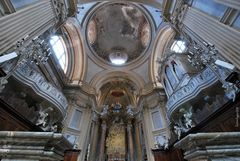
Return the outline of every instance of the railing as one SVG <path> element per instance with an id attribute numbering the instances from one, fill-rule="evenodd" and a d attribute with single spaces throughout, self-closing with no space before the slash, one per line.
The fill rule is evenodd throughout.
<path id="1" fill-rule="evenodd" d="M 205 68 L 202 72 L 191 78 L 188 83 L 177 90 L 170 96 L 167 102 L 167 108 L 168 112 L 167 113 L 169 118 L 176 109 L 183 104 L 192 99 L 204 89 L 205 89 L 209 87 L 219 80 L 217 78 L 217 77 L 213 71 L 209 68 Z"/>
<path id="2" fill-rule="evenodd" d="M 64 117 L 65 117 L 68 104 L 67 100 L 62 92 L 52 85 L 51 83 L 47 82 L 45 78 L 39 73 L 32 68 L 26 63 L 17 68 L 13 75 L 16 79 L 25 84 L 29 86 L 34 90 L 36 94 L 53 104 L 56 108 L 56 110 L 61 112 L 63 118 Z"/>

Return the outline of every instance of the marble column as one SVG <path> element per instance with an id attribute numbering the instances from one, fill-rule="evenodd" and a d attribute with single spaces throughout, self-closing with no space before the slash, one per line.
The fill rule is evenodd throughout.
<path id="1" fill-rule="evenodd" d="M 174 145 L 176 148 L 180 148 L 184 150 L 184 159 L 186 159 L 189 161 L 210 161 L 208 160 L 215 161 L 235 161 L 240 160 L 240 132 L 217 132 L 215 133 L 204 133 L 190 134 L 178 142 Z"/>
<path id="2" fill-rule="evenodd" d="M 134 152 L 133 141 L 132 128 L 132 124 L 130 120 L 127 125 L 127 129 L 128 139 L 128 150 L 129 154 L 128 152 L 129 156 L 129 161 L 134 161 Z"/>
<path id="3" fill-rule="evenodd" d="M 140 123 L 136 123 L 134 127 L 135 127 L 135 138 L 136 144 L 137 156 L 137 160 L 140 161 L 143 159 L 142 156 L 142 147 L 140 137 L 140 131 L 141 133 L 140 128 Z"/>
<path id="4" fill-rule="evenodd" d="M 90 145 L 91 147 L 89 160 L 92 161 L 96 159 L 97 147 L 98 138 L 99 132 L 99 124 L 97 122 L 93 122 L 93 129 L 92 134 L 93 134 L 91 138 L 91 143 Z"/>
<path id="5" fill-rule="evenodd" d="M 240 1 L 238 0 L 214 0 L 218 3 L 220 3 L 224 5 L 235 9 L 240 10 Z"/>
<path id="6" fill-rule="evenodd" d="M 194 8 L 190 7 L 189 6 L 187 10 L 185 13 L 183 20 L 182 19 L 183 26 L 182 30 L 192 37 L 195 40 L 201 43 L 202 43 L 199 39 L 199 37 L 206 42 L 215 45 L 216 48 L 219 52 L 224 58 L 232 63 L 238 68 L 240 68 L 240 53 L 239 55 L 240 48 L 239 44 L 240 40 L 240 32 L 235 29 L 220 22 L 216 19 Z"/>
<path id="7" fill-rule="evenodd" d="M 107 126 L 105 121 L 103 121 L 101 125 L 102 132 L 101 133 L 100 146 L 99 157 L 99 161 L 104 161 L 105 159 L 105 147 L 106 133 Z"/>

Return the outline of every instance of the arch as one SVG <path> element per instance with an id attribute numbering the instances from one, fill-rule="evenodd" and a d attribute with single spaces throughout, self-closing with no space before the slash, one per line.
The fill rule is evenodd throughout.
<path id="1" fill-rule="evenodd" d="M 133 105 L 136 106 L 140 95 L 141 95 L 142 89 L 143 89 L 145 84 L 143 79 L 135 73 L 130 71 L 112 71 L 106 70 L 99 73 L 90 81 L 89 85 L 95 89 L 97 97 L 97 103 L 99 107 L 104 101 L 104 96 L 102 92 L 101 94 L 101 88 L 106 84 L 110 82 L 122 82 L 122 83 L 126 82 L 131 85 L 135 87 L 136 87 L 134 91 L 135 91 L 135 94 L 128 92 L 128 96 L 130 96 L 130 103 L 131 101 Z"/>
<path id="2" fill-rule="evenodd" d="M 122 80 L 128 80 L 135 83 L 133 84 L 137 87 L 138 91 L 139 91 L 144 88 L 144 80 L 135 73 L 130 71 L 112 71 L 106 70 L 101 72 L 97 74 L 96 74 L 89 84 L 96 89 L 97 94 L 98 93 L 101 87 L 105 84 L 111 81 L 117 80 L 121 81 Z"/>
<path id="3" fill-rule="evenodd" d="M 104 102 L 109 102 L 114 101 L 112 102 L 116 101 L 112 99 L 115 98 L 110 95 L 112 95 L 112 91 L 122 91 L 123 95 L 120 97 L 124 99 L 122 100 L 119 99 L 119 103 L 122 102 L 121 104 L 125 104 L 125 106 L 130 105 L 130 104 L 135 107 L 137 103 L 135 100 L 135 98 L 134 94 L 131 89 L 131 87 L 134 87 L 134 83 L 131 81 L 127 79 L 124 80 L 124 79 L 119 82 L 113 81 L 111 81 L 105 84 L 101 87 L 101 94 L 99 98 L 98 103 L 100 106 L 104 104 Z M 120 85 L 121 87 L 118 86 Z M 116 85 L 117 83 L 117 87 Z M 121 85 L 122 83 L 122 87 Z"/>
<path id="4" fill-rule="evenodd" d="M 87 61 L 83 45 L 82 37 L 80 31 L 80 27 L 79 23 L 76 18 L 68 18 L 68 19 L 64 25 L 63 28 L 64 32 L 69 36 L 71 47 L 73 51 L 71 55 L 69 55 L 69 59 L 68 63 L 69 63 L 68 69 L 66 73 L 66 75 L 73 84 L 77 83 L 78 84 L 79 82 L 84 80 L 85 76 L 86 67 Z"/>
<path id="5" fill-rule="evenodd" d="M 158 60 L 164 57 L 165 52 L 167 47 L 168 47 L 169 43 L 171 43 L 173 38 L 175 37 L 176 33 L 174 29 L 168 24 L 167 24 L 161 28 L 156 37 L 156 39 L 154 43 L 153 49 L 151 57 L 149 70 L 150 76 L 150 78 L 155 88 L 162 88 L 162 86 L 160 82 L 159 84 L 159 80 L 158 71 L 159 65 Z"/>

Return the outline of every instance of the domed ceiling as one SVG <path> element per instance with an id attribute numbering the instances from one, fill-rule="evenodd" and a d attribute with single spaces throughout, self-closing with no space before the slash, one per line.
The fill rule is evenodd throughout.
<path id="1" fill-rule="evenodd" d="M 88 22 L 87 29 L 87 37 L 88 43 L 94 54 L 101 58 L 107 62 L 117 65 L 121 65 L 125 63 L 129 63 L 144 54 L 149 45 L 151 36 L 151 28 L 149 22 L 143 12 L 136 6 L 132 4 L 124 3 L 112 3 L 110 4 L 106 4 L 99 8 L 94 11 L 91 17 Z"/>

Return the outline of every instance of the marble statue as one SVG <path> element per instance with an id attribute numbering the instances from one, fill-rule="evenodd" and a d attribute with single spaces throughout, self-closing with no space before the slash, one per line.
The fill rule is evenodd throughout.
<path id="1" fill-rule="evenodd" d="M 177 125 L 174 126 L 174 131 L 176 135 L 177 133 L 178 139 L 179 140 L 180 140 L 182 131 L 181 127 Z"/>

